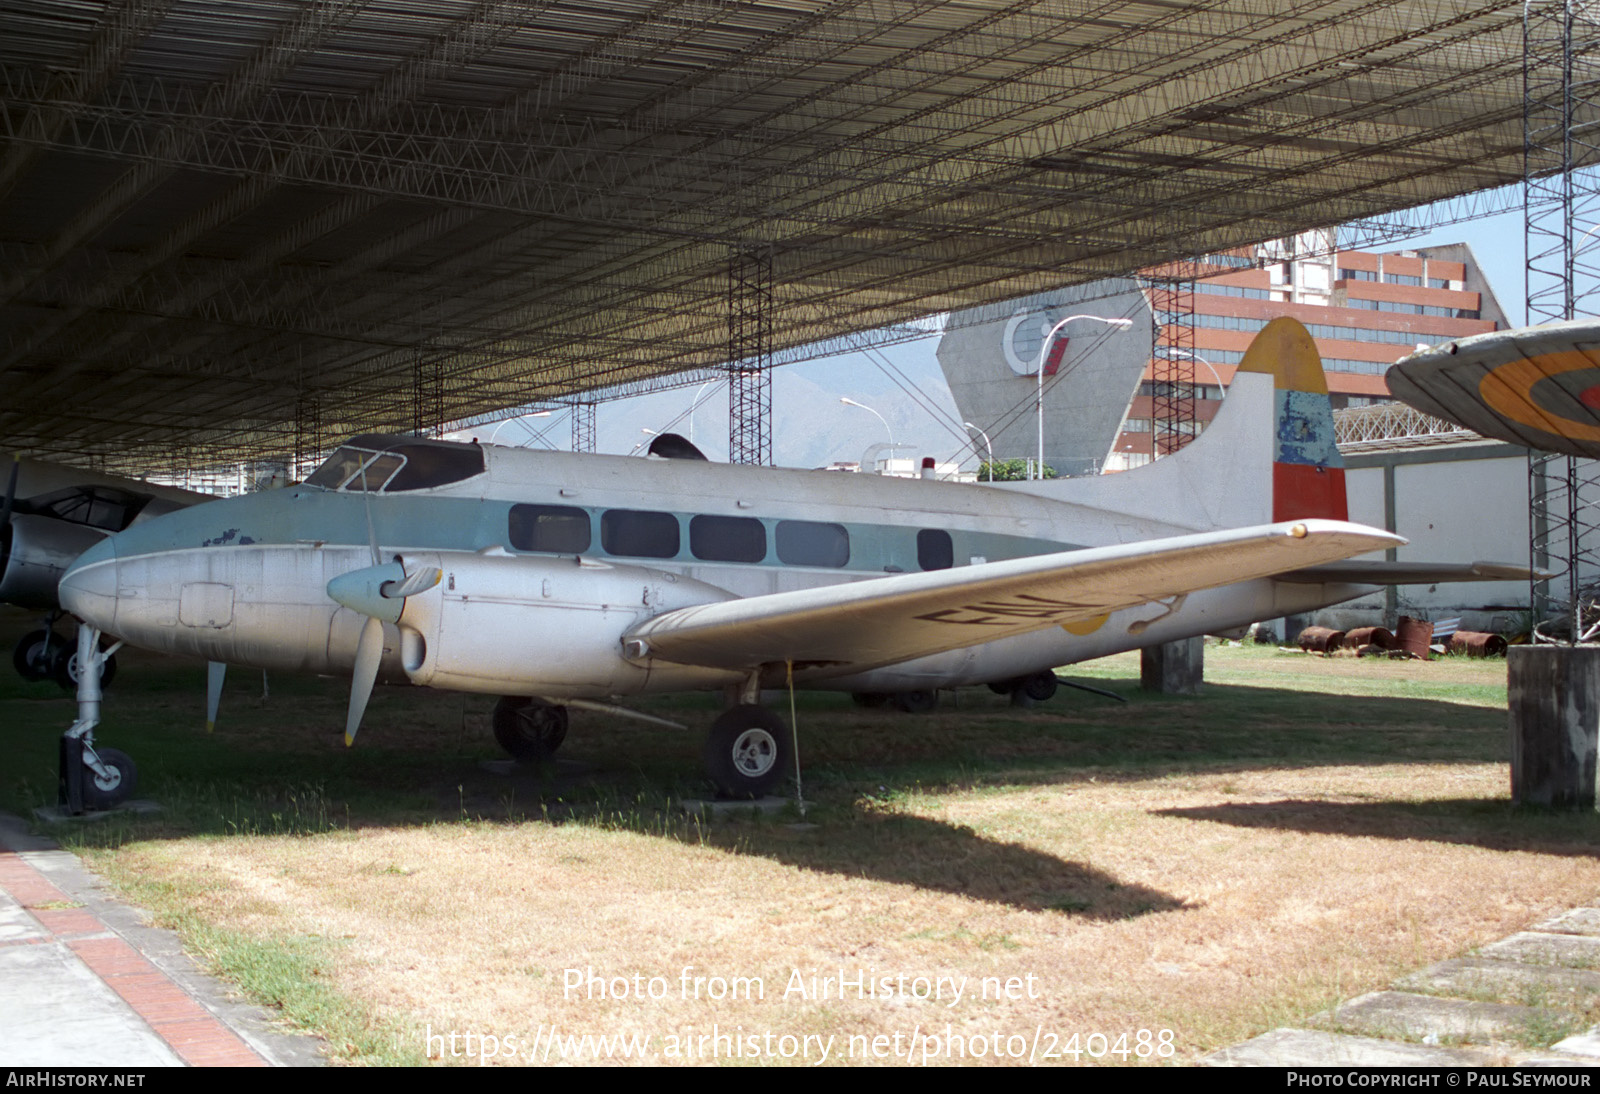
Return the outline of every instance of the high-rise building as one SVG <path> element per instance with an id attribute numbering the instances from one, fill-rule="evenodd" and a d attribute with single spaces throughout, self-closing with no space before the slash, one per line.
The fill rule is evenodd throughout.
<path id="1" fill-rule="evenodd" d="M 1272 318 L 1290 315 L 1305 324 L 1320 349 L 1335 409 L 1369 405 L 1390 400 L 1383 374 L 1391 364 L 1418 346 L 1502 328 L 1509 325 L 1469 246 L 1460 244 L 1381 253 L 1337 250 L 1314 234 L 1259 247 L 1252 252 L 1216 256 L 1203 260 L 1192 297 L 1192 315 L 1167 316 L 1169 323 L 1193 321 L 1194 425 L 1177 424 L 1182 431 L 1196 431 L 1214 416 L 1237 364 L 1257 332 Z M 1150 362 L 1106 463 L 1107 470 L 1127 469 L 1152 460 L 1163 423 L 1157 412 L 1157 362 Z M 1174 342 L 1170 327 L 1162 339 Z M 1180 342 L 1190 350 L 1187 335 Z"/>

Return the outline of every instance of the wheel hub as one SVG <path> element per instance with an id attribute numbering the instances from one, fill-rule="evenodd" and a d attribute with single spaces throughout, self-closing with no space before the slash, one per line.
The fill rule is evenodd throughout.
<path id="1" fill-rule="evenodd" d="M 750 777 L 759 777 L 769 772 L 777 761 L 778 753 L 777 743 L 770 731 L 760 728 L 753 728 L 743 731 L 735 740 L 733 748 L 733 761 L 736 768 L 743 774 Z"/>

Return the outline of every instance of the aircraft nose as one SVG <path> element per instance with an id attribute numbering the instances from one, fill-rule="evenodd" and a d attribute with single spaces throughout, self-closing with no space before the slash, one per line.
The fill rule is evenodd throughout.
<path id="1" fill-rule="evenodd" d="M 117 604 L 117 565 L 114 557 L 91 558 L 99 552 L 97 548 L 79 559 L 61 579 L 58 588 L 59 602 L 64 609 L 91 625 L 107 630 L 113 629 Z"/>

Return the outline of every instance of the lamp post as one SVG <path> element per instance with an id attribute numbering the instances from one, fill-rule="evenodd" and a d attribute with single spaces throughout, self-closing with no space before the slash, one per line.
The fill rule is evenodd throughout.
<path id="1" fill-rule="evenodd" d="M 969 422 L 962 422 L 965 428 L 979 432 L 984 441 L 988 455 L 988 465 L 990 469 L 990 481 L 993 481 L 994 458 L 990 439 L 986 431 Z"/>
<path id="2" fill-rule="evenodd" d="M 1169 347 L 1166 353 L 1188 358 L 1205 365 L 1210 371 L 1219 390 L 1219 403 L 1225 400 L 1226 390 L 1215 367 L 1210 361 L 1199 355 L 1185 350 Z"/>
<path id="3" fill-rule="evenodd" d="M 892 434 L 892 430 L 884 416 L 872 408 L 847 397 L 841 397 L 840 403 L 865 410 L 877 417 L 884 424 L 888 438 L 888 447 L 893 450 L 896 446 Z"/>
<path id="4" fill-rule="evenodd" d="M 1103 317 L 1094 315 L 1080 314 L 1066 317 L 1051 327 L 1043 339 L 1036 371 L 1036 405 L 1038 446 L 1035 476 L 1042 479 L 1044 466 L 1043 449 L 1044 422 L 1042 396 L 1045 357 L 1055 336 L 1069 323 L 1080 320 L 1092 320 L 1123 331 L 1133 326 L 1132 319 Z"/>
<path id="5" fill-rule="evenodd" d="M 492 444 L 500 429 L 505 425 L 513 421 L 521 422 L 525 418 L 549 417 L 553 411 L 546 410 L 516 415 L 510 418 L 502 419 L 491 433 L 487 443 Z M 528 430 L 531 438 L 537 436 L 532 431 Z"/>

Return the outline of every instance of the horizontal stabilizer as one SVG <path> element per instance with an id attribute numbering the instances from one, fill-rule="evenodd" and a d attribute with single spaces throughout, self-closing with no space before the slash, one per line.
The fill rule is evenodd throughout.
<path id="1" fill-rule="evenodd" d="M 847 666 L 863 670 L 1039 630 L 1097 619 L 1111 612 L 1206 589 L 1274 575 L 1403 544 L 1403 538 L 1374 528 L 1332 520 L 1304 520 L 1044 555 L 693 606 L 661 614 L 633 628 L 623 639 L 635 654 L 681 664 L 743 670 L 771 663 Z"/>
<path id="2" fill-rule="evenodd" d="M 1321 564 L 1280 574 L 1276 580 L 1297 583 L 1345 583 L 1379 585 L 1399 585 L 1499 581 L 1529 581 L 1538 575 L 1528 567 L 1519 564 L 1478 561 L 1463 563 L 1396 562 L 1377 560 L 1354 560 Z"/>

